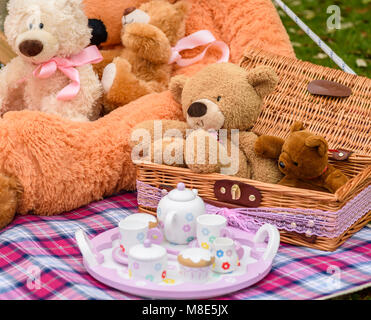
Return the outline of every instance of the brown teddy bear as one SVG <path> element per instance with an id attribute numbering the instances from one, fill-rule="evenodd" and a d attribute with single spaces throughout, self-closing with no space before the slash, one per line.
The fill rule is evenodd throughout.
<path id="1" fill-rule="evenodd" d="M 138 7 L 149 0 L 104 0 L 106 1 L 98 0 L 83 0 L 84 6 L 84 10 L 89 20 L 89 26 L 92 30 L 91 45 L 99 46 L 103 58 L 102 62 L 94 65 L 94 69 L 101 80 L 104 68 L 110 63 L 112 63 L 113 59 L 119 56 L 123 48 L 121 40 L 122 20 L 123 15 L 126 9 L 132 7 Z"/>
<path id="2" fill-rule="evenodd" d="M 277 76 L 271 68 L 261 66 L 249 71 L 230 63 L 221 63 L 207 66 L 191 78 L 181 75 L 171 78 L 170 89 L 175 100 L 181 103 L 186 122 L 166 120 L 162 121 L 147 121 L 135 126 L 132 137 L 133 141 L 141 142 L 133 147 L 133 157 L 134 161 L 147 160 L 158 163 L 162 162 L 168 165 L 185 166 L 198 173 L 210 173 L 215 172 L 263 181 L 276 184 L 282 177 L 276 165 L 275 161 L 257 156 L 254 151 L 254 146 L 257 136 L 250 130 L 261 113 L 264 97 L 273 91 L 278 81 Z M 239 130 L 239 136 L 233 136 L 233 129 Z"/>
<path id="3" fill-rule="evenodd" d="M 122 20 L 123 27 L 122 32 L 122 43 L 124 47 L 121 52 L 120 56 L 114 59 L 112 63 L 108 64 L 103 71 L 102 82 L 105 93 L 105 111 L 109 112 L 118 107 L 126 104 L 140 97 L 150 93 L 163 91 L 167 89 L 173 67 L 169 63 L 172 52 L 172 48 L 177 42 L 181 38 L 185 35 L 185 19 L 188 8 L 187 2 L 181 1 L 171 4 L 165 0 L 153 0 L 143 4 L 137 10 L 135 7 L 127 8 L 124 13 Z"/>
<path id="4" fill-rule="evenodd" d="M 291 128 L 291 132 L 286 140 L 276 137 L 263 135 L 258 138 L 255 145 L 255 150 L 258 155 L 267 158 L 278 159 L 278 167 L 286 176 L 278 183 L 286 186 L 309 189 L 320 191 L 329 191 L 334 193 L 349 180 L 340 170 L 338 170 L 328 163 L 328 142 L 322 137 L 305 130 L 302 122 L 295 122 Z"/>

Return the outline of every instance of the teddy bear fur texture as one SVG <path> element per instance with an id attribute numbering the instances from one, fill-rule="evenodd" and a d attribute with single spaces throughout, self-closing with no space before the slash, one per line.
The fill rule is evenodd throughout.
<path id="1" fill-rule="evenodd" d="M 59 70 L 53 75 L 46 79 L 37 78 L 32 74 L 38 65 L 55 57 L 67 57 L 79 53 L 90 43 L 91 31 L 88 25 L 88 21 L 82 9 L 81 0 L 10 0 L 8 4 L 9 14 L 5 21 L 5 33 L 9 43 L 18 56 L 11 61 L 0 73 L 0 113 L 3 114 L 8 111 L 28 109 L 33 110 L 39 110 L 47 113 L 54 114 L 76 121 L 86 121 L 96 119 L 100 113 L 99 99 L 102 94 L 102 88 L 98 78 L 90 64 L 76 68 L 80 74 L 81 88 L 76 97 L 68 101 L 57 100 L 57 93 L 69 84 L 70 80 Z"/>
<path id="2" fill-rule="evenodd" d="M 174 100 L 170 92 L 166 92 L 149 94 L 124 106 L 93 122 L 75 122 L 42 112 L 26 110 L 6 113 L 0 121 L 0 229 L 11 222 L 16 214 L 54 215 L 80 207 L 121 190 L 134 190 L 136 185 L 136 169 L 131 158 L 130 138 L 133 127 L 141 122 L 153 119 L 184 120 L 181 105 Z M 271 1 L 265 0 L 251 0 L 245 3 L 238 0 L 189 0 L 191 11 L 187 18 L 186 35 L 190 34 L 202 29 L 210 30 L 218 40 L 223 40 L 231 47 L 231 61 L 237 64 L 247 46 L 251 45 L 289 57 L 295 56 L 287 34 Z M 184 74 L 191 76 L 207 65 L 216 62 L 219 58 L 219 52 L 210 50 L 202 61 L 188 67 L 176 68 L 173 74 Z M 198 55 L 199 49 L 184 52 L 185 59 Z M 110 2 L 118 0 L 105 0 L 106 11 L 110 11 Z"/>
<path id="3" fill-rule="evenodd" d="M 254 147 L 257 137 L 254 133 L 250 131 L 261 112 L 264 98 L 273 91 L 278 81 L 277 74 L 270 68 L 262 66 L 248 71 L 236 65 L 229 63 L 220 63 L 207 66 L 197 74 L 189 78 L 181 75 L 175 77 L 171 80 L 170 89 L 175 100 L 181 103 L 186 122 L 168 121 L 162 121 L 162 127 L 165 138 L 156 139 L 154 133 L 155 121 L 148 121 L 138 125 L 135 129 L 146 129 L 152 136 L 151 147 L 142 142 L 143 152 L 143 160 L 181 166 L 185 166 L 198 173 L 210 173 L 215 172 L 226 173 L 225 169 L 230 169 L 231 175 L 273 183 L 277 183 L 282 177 L 274 161 L 257 156 L 254 151 Z M 224 141 L 218 140 L 213 132 L 221 129 L 227 129 L 228 138 Z M 239 141 L 232 141 L 231 129 L 239 129 Z M 165 131 L 177 128 L 181 135 L 170 137 Z M 237 146 L 238 150 L 233 158 L 232 146 Z M 204 150 L 199 153 L 198 148 L 203 148 L 202 144 L 205 140 Z M 158 156 L 157 152 L 163 153 L 162 158 Z M 233 172 L 232 164 L 236 165 Z M 231 158 L 227 162 L 227 157 Z"/>
<path id="4" fill-rule="evenodd" d="M 188 10 L 187 2 L 181 1 L 171 4 L 165 0 L 153 0 L 143 4 L 138 8 L 128 8 L 124 13 L 122 21 L 122 40 L 123 48 L 119 56 L 114 59 L 112 63 L 106 66 L 103 72 L 102 78 L 102 82 L 105 93 L 104 105 L 107 113 L 118 107 L 126 104 L 140 97 L 153 92 L 160 92 L 166 90 L 170 79 L 173 67 L 168 63 L 171 56 L 171 47 L 175 45 L 177 41 L 185 35 L 185 16 Z"/>
<path id="5" fill-rule="evenodd" d="M 302 122 L 295 122 L 290 129 L 291 133 L 286 140 L 276 137 L 263 135 L 258 138 L 255 145 L 255 149 L 256 153 L 263 157 L 274 159 L 278 159 L 278 167 L 285 176 L 279 183 L 286 186 L 330 192 L 334 193 L 349 180 L 340 170 L 328 163 L 328 142 L 322 137 L 305 130 Z"/>

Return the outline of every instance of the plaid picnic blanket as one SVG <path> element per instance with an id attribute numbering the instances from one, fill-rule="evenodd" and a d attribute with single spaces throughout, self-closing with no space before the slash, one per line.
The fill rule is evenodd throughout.
<path id="1" fill-rule="evenodd" d="M 11 226 L 0 233 L 0 299 L 141 299 L 110 288 L 91 277 L 83 267 L 82 259 L 74 238 L 75 231 L 81 228 L 91 237 L 117 226 L 119 221 L 125 216 L 137 211 L 136 193 L 123 193 L 104 200 L 56 217 L 42 217 L 30 216 L 18 217 Z M 366 227 L 351 238 L 340 248 L 331 254 L 311 249 L 282 244 L 277 255 L 271 272 L 266 278 L 251 287 L 219 299 L 316 299 L 371 285 L 371 229 Z"/>

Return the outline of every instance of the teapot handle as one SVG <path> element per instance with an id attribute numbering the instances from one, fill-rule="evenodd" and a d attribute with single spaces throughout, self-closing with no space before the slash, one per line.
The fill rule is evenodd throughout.
<path id="1" fill-rule="evenodd" d="M 174 221 L 174 219 L 176 215 L 176 211 L 169 211 L 166 215 L 164 223 L 164 234 L 167 239 L 169 239 L 168 235 L 167 234 L 168 231 L 174 229 L 172 228 Z"/>

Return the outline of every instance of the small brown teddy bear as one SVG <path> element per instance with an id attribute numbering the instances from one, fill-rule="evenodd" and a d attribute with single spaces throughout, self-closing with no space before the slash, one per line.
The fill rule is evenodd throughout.
<path id="1" fill-rule="evenodd" d="M 273 91 L 278 81 L 277 76 L 271 68 L 261 66 L 249 71 L 231 63 L 220 63 L 207 66 L 198 73 L 190 78 L 183 75 L 174 76 L 170 83 L 170 89 L 175 100 L 181 104 L 186 122 L 180 121 L 146 121 L 134 128 L 132 139 L 137 141 L 141 139 L 141 133 L 149 132 L 150 139 L 142 139 L 140 144 L 133 148 L 134 161 L 141 160 L 149 160 L 153 162 L 186 167 L 197 173 L 221 173 L 273 183 L 276 183 L 283 177 L 276 165 L 275 161 L 257 156 L 254 151 L 254 146 L 257 136 L 250 130 L 261 113 L 264 97 Z M 233 128 L 239 132 L 239 137 L 233 137 Z M 226 136 L 222 138 L 223 130 L 219 129 L 225 129 Z"/>
<path id="2" fill-rule="evenodd" d="M 264 135 L 259 137 L 255 145 L 255 152 L 262 157 L 278 159 L 278 168 L 286 175 L 279 183 L 286 186 L 309 189 L 320 191 L 329 191 L 334 193 L 349 180 L 340 170 L 328 163 L 328 142 L 322 137 L 305 130 L 302 122 L 295 122 L 292 126 L 290 136 L 285 140 L 277 137 Z"/>
<path id="3" fill-rule="evenodd" d="M 169 63 L 172 52 L 172 48 L 177 42 L 181 38 L 185 35 L 185 19 L 188 8 L 188 4 L 182 1 L 172 4 L 165 0 L 153 0 L 143 4 L 137 9 L 134 7 L 126 9 L 122 21 L 123 26 L 122 33 L 122 42 L 124 47 L 121 52 L 120 56 L 114 59 L 112 63 L 108 64 L 103 71 L 102 80 L 103 87 L 105 91 L 105 111 L 109 112 L 120 106 L 122 106 L 140 97 L 150 93 L 163 91 L 167 89 L 171 77 L 172 67 Z"/>

